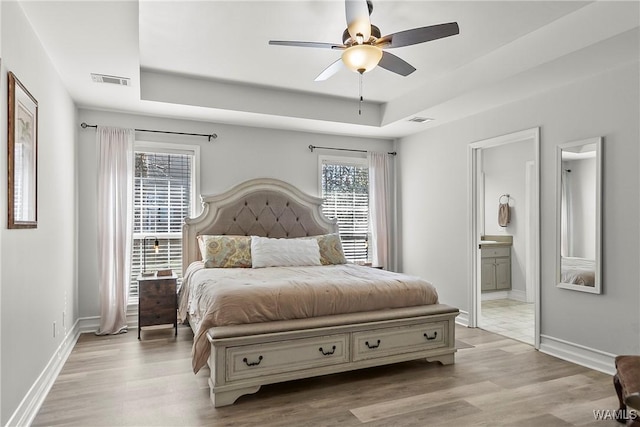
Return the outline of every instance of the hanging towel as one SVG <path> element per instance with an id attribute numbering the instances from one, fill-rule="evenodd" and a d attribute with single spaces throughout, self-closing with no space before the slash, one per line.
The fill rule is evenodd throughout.
<path id="1" fill-rule="evenodd" d="M 507 227 L 510 221 L 510 207 L 508 203 L 509 202 L 505 203 L 500 203 L 499 205 L 498 216 L 498 223 L 500 227 Z"/>

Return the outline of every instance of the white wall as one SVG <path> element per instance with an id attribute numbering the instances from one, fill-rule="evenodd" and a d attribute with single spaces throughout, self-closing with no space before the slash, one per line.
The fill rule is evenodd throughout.
<path id="1" fill-rule="evenodd" d="M 482 149 L 483 170 L 485 178 L 485 201 L 484 232 L 488 235 L 511 235 L 513 239 L 513 245 L 511 249 L 511 274 L 512 290 L 526 292 L 525 270 L 526 266 L 526 225 L 525 218 L 526 196 L 526 162 L 534 159 L 533 143 L 529 141 L 524 141 Z M 500 197 L 504 194 L 510 194 L 509 200 L 511 220 L 507 227 L 499 227 L 498 222 L 498 208 Z M 504 198 L 503 203 L 508 199 Z"/>
<path id="2" fill-rule="evenodd" d="M 0 147 L 0 163 L 3 171 L 0 175 L 0 211 L 2 215 L 0 233 L 1 332 L 1 413 L 0 424 L 6 424 L 49 361 L 56 358 L 58 349 L 77 317 L 76 256 L 76 203 L 75 194 L 76 172 L 75 142 L 76 138 L 76 109 L 51 62 L 17 2 L 0 2 L 1 17 L 2 67 L 0 74 L 0 91 L 3 95 L 0 104 Z M 38 228 L 29 230 L 7 230 L 7 153 L 7 71 L 12 71 L 38 101 L 39 111 L 38 142 Z M 59 331 L 53 338 L 53 324 L 54 320 Z M 63 312 L 67 312 L 63 328 Z"/>
<path id="3" fill-rule="evenodd" d="M 88 110 L 79 110 L 79 121 L 99 125 L 200 133 L 218 133 L 218 138 L 208 143 L 207 138 L 144 133 L 138 132 L 136 137 L 140 140 L 197 144 L 201 147 L 200 186 L 202 194 L 213 194 L 221 192 L 245 180 L 261 177 L 277 178 L 291 183 L 307 193 L 318 195 L 318 156 L 324 154 L 344 154 L 339 152 L 315 150 L 312 154 L 307 147 L 311 144 L 321 146 L 362 149 L 373 151 L 392 151 L 393 141 L 316 134 L 226 125 L 193 121 L 164 119 L 153 117 Z M 79 170 L 79 308 L 81 317 L 91 317 L 100 315 L 97 273 L 96 174 L 95 129 L 80 130 L 78 149 Z M 351 155 L 364 156 L 356 153 Z"/>
<path id="4" fill-rule="evenodd" d="M 614 354 L 640 352 L 640 333 L 637 303 L 640 297 L 638 263 L 640 248 L 638 176 L 639 134 L 639 69 L 636 57 L 635 62 L 542 94 L 401 139 L 397 145 L 401 202 L 402 270 L 408 273 L 420 275 L 435 282 L 443 302 L 468 310 L 470 287 L 468 283 L 468 188 L 467 147 L 469 143 L 539 126 L 541 130 L 541 334 Z M 556 288 L 555 277 L 556 235 L 556 146 L 561 143 L 583 139 L 604 135 L 603 196 L 603 295 L 596 295 Z"/>

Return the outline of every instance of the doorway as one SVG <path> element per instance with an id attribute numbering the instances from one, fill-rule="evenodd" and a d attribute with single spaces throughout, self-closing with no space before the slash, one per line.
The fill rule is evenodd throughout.
<path id="1" fill-rule="evenodd" d="M 539 189 L 539 127 L 523 131 L 475 142 L 469 145 L 469 223 L 470 295 L 469 326 L 483 328 L 539 347 L 540 241 L 539 214 L 540 210 Z M 509 212 L 505 219 L 505 210 Z"/>

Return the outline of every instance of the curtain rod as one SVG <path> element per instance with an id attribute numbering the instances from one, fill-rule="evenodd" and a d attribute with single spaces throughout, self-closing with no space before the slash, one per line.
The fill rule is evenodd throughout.
<path id="1" fill-rule="evenodd" d="M 339 151 L 356 152 L 365 153 L 369 152 L 366 150 L 350 149 L 340 148 L 326 147 L 310 145 L 308 147 L 312 153 L 315 149 L 319 149 L 332 150 Z M 387 154 L 395 156 L 397 155 L 397 152 L 393 151 L 395 152 L 388 152 Z"/>
<path id="2" fill-rule="evenodd" d="M 171 134 L 181 135 L 196 136 L 200 136 L 207 137 L 209 142 L 213 139 L 215 139 L 218 137 L 216 133 L 211 134 L 189 133 L 169 131 L 154 130 L 140 129 L 134 129 L 135 131 L 142 132 L 160 133 Z M 89 128 L 97 128 L 97 125 L 90 125 L 83 121 L 80 126 L 84 129 Z"/>

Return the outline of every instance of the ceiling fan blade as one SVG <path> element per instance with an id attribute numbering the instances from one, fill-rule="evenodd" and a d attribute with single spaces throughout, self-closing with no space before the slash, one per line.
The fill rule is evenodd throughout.
<path id="1" fill-rule="evenodd" d="M 456 22 L 423 27 L 407 30 L 384 36 L 376 41 L 376 45 L 386 48 L 394 48 L 412 45 L 434 40 L 459 34 L 459 28 Z"/>
<path id="2" fill-rule="evenodd" d="M 289 46 L 296 47 L 326 48 L 329 49 L 338 49 L 338 50 L 347 48 L 345 46 L 340 44 L 330 43 L 315 42 L 293 41 L 286 41 L 270 40 L 269 45 Z"/>
<path id="3" fill-rule="evenodd" d="M 369 14 L 369 9 L 366 0 L 345 0 L 345 7 L 347 27 L 352 40 L 356 41 L 356 35 L 361 34 L 364 42 L 368 41 L 371 35 L 371 26 Z"/>
<path id="4" fill-rule="evenodd" d="M 316 77 L 314 81 L 324 81 L 331 77 L 335 74 L 346 67 L 344 65 L 342 59 L 339 59 L 333 63 L 324 70 Z"/>
<path id="5" fill-rule="evenodd" d="M 416 68 L 397 56 L 392 54 L 388 52 L 383 52 L 383 55 L 378 65 L 379 66 L 387 70 L 398 74 L 403 76 L 407 76 L 417 70 Z"/>

